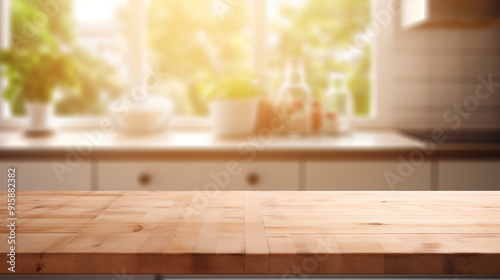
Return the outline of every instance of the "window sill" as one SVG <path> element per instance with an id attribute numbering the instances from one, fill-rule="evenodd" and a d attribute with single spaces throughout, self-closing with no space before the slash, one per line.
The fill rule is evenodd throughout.
<path id="1" fill-rule="evenodd" d="M 55 117 L 52 124 L 56 127 L 64 129 L 86 129 L 99 128 L 102 122 L 112 122 L 111 118 L 103 116 L 104 117 L 77 117 L 73 118 L 69 117 Z M 169 127 L 176 129 L 198 129 L 203 130 L 211 128 L 210 118 L 206 117 L 174 117 L 169 125 Z M 15 128 L 20 128 L 26 125 L 26 119 L 21 117 L 13 117 L 11 118 L 7 118 L 0 120 L 0 128 L 6 128 L 10 129 Z"/>
<path id="2" fill-rule="evenodd" d="M 112 122 L 110 117 L 102 116 L 104 117 L 77 117 L 73 118 L 69 117 L 56 117 L 53 121 L 54 126 L 63 129 L 92 129 L 99 128 L 103 122 Z M 174 117 L 170 122 L 169 127 L 178 130 L 207 130 L 211 128 L 211 122 L 209 117 L 197 117 L 182 116 L 178 117 Z M 388 128 L 384 126 L 380 119 L 375 117 L 361 117 L 359 118 L 353 118 L 351 122 L 353 129 L 374 128 Z M 26 125 L 26 118 L 14 117 L 12 118 L 5 118 L 0 120 L 0 128 L 20 128 Z"/>

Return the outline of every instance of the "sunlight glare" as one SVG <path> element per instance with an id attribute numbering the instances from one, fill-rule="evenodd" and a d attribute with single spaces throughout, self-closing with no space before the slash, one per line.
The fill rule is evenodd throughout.
<path id="1" fill-rule="evenodd" d="M 74 12 L 75 18 L 77 23 L 82 24 L 89 24 L 110 23 L 113 21 L 117 7 L 126 0 L 74 0 Z"/>

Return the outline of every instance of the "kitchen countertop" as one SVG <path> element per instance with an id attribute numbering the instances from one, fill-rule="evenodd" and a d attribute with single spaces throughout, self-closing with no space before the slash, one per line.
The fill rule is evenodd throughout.
<path id="1" fill-rule="evenodd" d="M 500 144 L 485 145 L 479 144 L 441 144 L 434 147 L 429 146 L 420 141 L 393 130 L 356 131 L 346 135 L 314 135 L 306 137 L 286 137 L 282 135 L 267 135 L 253 136 L 237 139 L 224 139 L 218 138 L 208 131 L 180 131 L 144 136 L 133 136 L 116 133 L 102 133 L 90 130 L 86 131 L 59 131 L 48 137 L 28 137 L 18 130 L 1 130 L 0 135 L 0 156 L 4 158 L 11 158 L 18 159 L 24 157 L 31 158 L 35 156 L 48 157 L 66 156 L 70 150 L 81 151 L 87 153 L 86 157 L 128 157 L 167 158 L 180 157 L 184 158 L 193 157 L 197 158 L 208 157 L 248 157 L 254 154 L 261 158 L 269 157 L 273 158 L 286 157 L 298 158 L 302 157 L 313 158 L 363 158 L 370 157 L 379 159 L 385 157 L 392 157 L 407 154 L 417 150 L 431 151 L 430 156 L 461 156 L 500 157 Z"/>
<path id="2" fill-rule="evenodd" d="M 405 274 L 468 275 L 500 274 L 500 194 L 496 192 L 246 192 L 220 192 L 200 200 L 198 192 L 17 192 L 16 273 L 113 274 L 124 272 L 131 274 L 226 274 L 245 275 L 260 274 L 285 275 L 301 274 L 320 275 L 330 274 L 359 275 Z M 6 270 L 8 227 L 0 227 L 0 261 L 3 274 Z M 7 192 L 1 192 L 0 200 L 7 201 Z M 0 211 L 5 221 L 7 210 L 3 207 Z"/>

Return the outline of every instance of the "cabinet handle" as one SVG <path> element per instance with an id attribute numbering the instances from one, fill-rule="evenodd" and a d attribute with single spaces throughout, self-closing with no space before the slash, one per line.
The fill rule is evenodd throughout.
<path id="1" fill-rule="evenodd" d="M 260 178 L 258 174 L 256 173 L 249 173 L 246 178 L 247 182 L 250 186 L 257 186 L 259 184 L 260 180 Z"/>
<path id="2" fill-rule="evenodd" d="M 148 173 L 141 173 L 138 178 L 139 185 L 140 184 L 142 187 L 146 187 L 151 183 L 152 179 L 150 174 Z"/>

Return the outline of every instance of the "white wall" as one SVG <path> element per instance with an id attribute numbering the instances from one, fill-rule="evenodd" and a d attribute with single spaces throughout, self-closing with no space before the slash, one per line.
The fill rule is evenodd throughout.
<path id="1" fill-rule="evenodd" d="M 451 29 L 403 30 L 399 27 L 399 23 L 395 22 L 393 33 L 393 38 L 391 55 L 394 62 L 392 74 L 393 92 L 392 118 L 394 126 L 406 128 L 420 128 L 439 127 L 448 128 L 458 123 L 456 119 L 458 115 L 454 113 L 449 115 L 454 120 L 446 119 L 442 116 L 447 110 L 452 110 L 455 103 L 461 104 L 465 101 L 471 101 L 479 84 L 478 76 L 492 74 L 496 81 L 500 81 L 500 29 L 496 28 L 480 29 Z M 461 117 L 462 121 L 459 129 L 476 128 L 500 128 L 500 87 L 496 86 L 490 97 L 480 102 L 478 109 L 470 110 L 464 109 L 466 113 L 471 112 L 470 117 Z"/>

